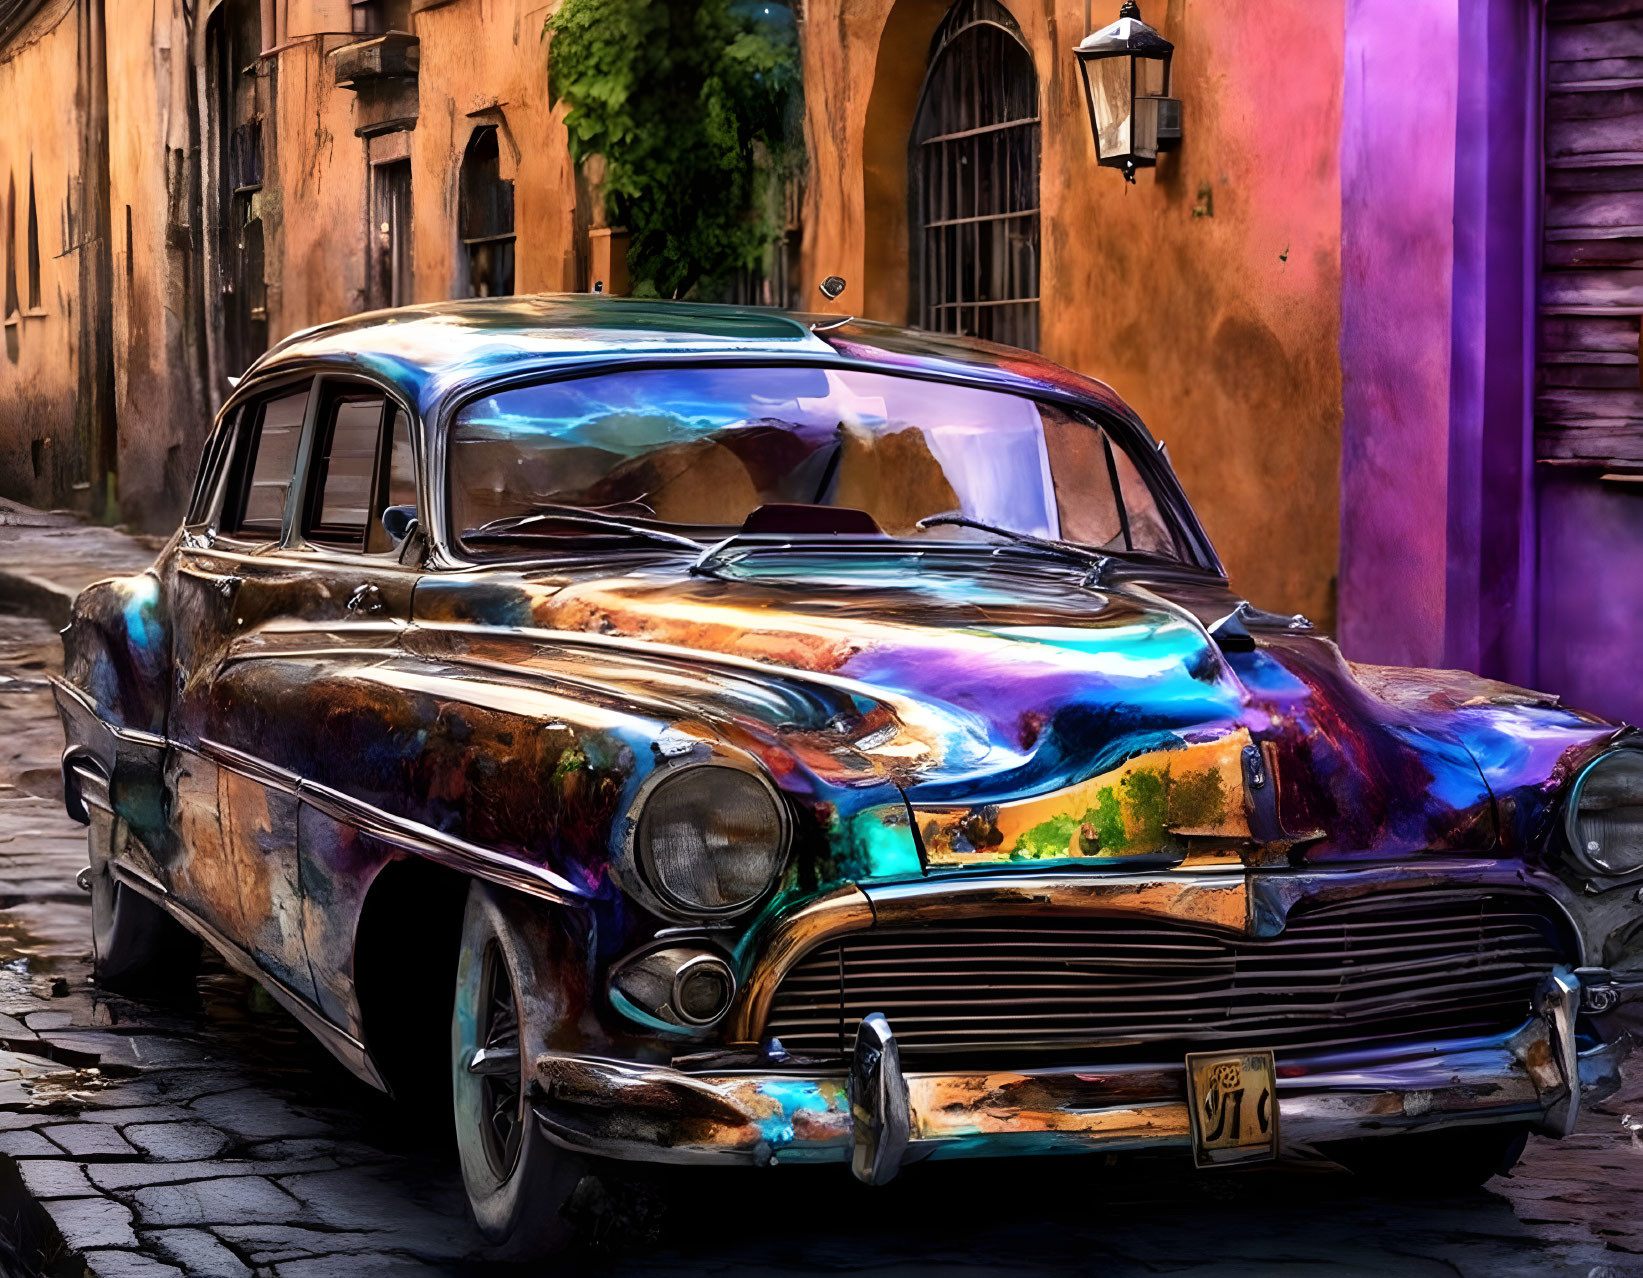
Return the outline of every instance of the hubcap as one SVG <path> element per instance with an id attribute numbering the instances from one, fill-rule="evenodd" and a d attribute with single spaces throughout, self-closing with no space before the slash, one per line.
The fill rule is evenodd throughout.
<path id="1" fill-rule="evenodd" d="M 483 1110 L 481 1128 L 488 1159 L 498 1178 L 507 1179 L 519 1156 L 524 1123 L 522 1079 L 518 1067 L 507 1071 L 481 1073 L 479 1080 Z M 480 997 L 479 1053 L 519 1061 L 519 1015 L 509 971 L 498 946 L 493 943 L 486 948 Z"/>

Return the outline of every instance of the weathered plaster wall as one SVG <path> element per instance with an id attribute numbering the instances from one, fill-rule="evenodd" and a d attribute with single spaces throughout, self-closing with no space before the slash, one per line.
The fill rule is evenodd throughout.
<path id="1" fill-rule="evenodd" d="M 1079 0 L 1017 0 L 1010 7 L 1032 49 L 1039 77 L 1042 130 L 1041 332 L 1044 353 L 1112 383 L 1168 443 L 1172 457 L 1236 583 L 1260 605 L 1333 621 L 1341 409 L 1339 330 L 1343 4 L 1333 0 L 1274 0 L 1253 23 L 1243 7 L 1209 0 L 1171 0 L 1143 6 L 1143 15 L 1176 44 L 1176 91 L 1184 103 L 1184 145 L 1131 187 L 1097 165 L 1071 49 L 1086 31 Z M 805 64 L 811 156 L 805 227 L 805 287 L 834 272 L 853 285 L 832 309 L 903 322 L 907 319 L 905 166 L 906 139 L 930 37 L 947 6 L 927 0 L 813 0 L 807 10 Z"/>
<path id="2" fill-rule="evenodd" d="M 542 25 L 556 6 L 528 0 L 457 0 L 416 14 L 413 21 L 422 46 L 420 118 L 412 140 L 416 292 L 422 300 L 464 295 L 465 273 L 457 242 L 458 176 L 461 158 L 475 126 L 498 123 L 504 176 L 515 165 L 516 293 L 586 288 L 577 265 L 575 177 L 560 113 L 549 105 L 547 44 Z"/>
<path id="3" fill-rule="evenodd" d="M 195 148 L 187 22 L 180 0 L 138 0 L 107 7 L 110 98 L 109 180 L 113 235 L 113 343 L 121 505 L 128 522 L 155 527 L 166 525 L 186 499 L 209 422 L 202 382 L 204 352 L 198 274 L 198 196 L 191 167 Z"/>
<path id="4" fill-rule="evenodd" d="M 1458 12 L 1456 0 L 1422 0 L 1418 5 L 1394 6 L 1375 0 L 1348 0 L 1346 19 L 1345 110 L 1341 128 L 1342 280 L 1341 358 L 1345 415 L 1341 463 L 1341 641 L 1351 657 L 1434 667 L 1444 662 L 1450 433 L 1451 288 L 1454 248 Z"/>
<path id="5" fill-rule="evenodd" d="M 341 34 L 297 39 L 274 56 L 272 129 L 278 167 L 273 181 L 265 180 L 262 199 L 269 284 L 269 337 L 273 342 L 293 331 L 364 309 L 367 229 L 365 143 L 354 134 L 355 93 L 337 86 L 327 52 L 343 42 Z"/>
<path id="6" fill-rule="evenodd" d="M 543 22 L 551 9 L 527 0 L 455 0 L 412 13 L 412 32 L 419 38 L 416 121 L 408 141 L 412 190 L 412 264 L 415 298 L 426 301 L 466 295 L 465 260 L 458 241 L 458 179 L 463 153 L 475 128 L 499 126 L 504 173 L 515 180 L 516 293 L 584 288 L 577 262 L 575 179 L 559 114 L 549 103 Z M 312 29 L 337 23 L 325 6 L 287 9 L 287 44 L 273 55 L 275 119 L 269 151 L 277 151 L 277 168 L 264 187 L 271 342 L 304 327 L 357 312 L 366 307 L 370 161 L 367 140 L 357 132 L 380 124 L 366 95 L 336 84 L 330 54 L 352 37 Z"/>
<path id="7" fill-rule="evenodd" d="M 40 505 L 52 505 L 63 497 L 54 478 L 58 457 L 73 447 L 77 373 L 78 328 L 74 310 L 78 290 L 77 259 L 67 220 L 69 194 L 77 170 L 78 140 L 75 111 L 77 40 L 73 0 L 51 0 L 0 54 L 0 102 L 14 106 L 0 132 L 0 310 L 4 310 L 7 247 L 17 283 L 19 309 L 0 319 L 0 495 Z M 27 269 L 27 210 L 31 164 L 38 218 L 41 278 L 41 306 L 29 309 Z M 5 245 L 9 199 L 14 205 L 12 242 Z"/>

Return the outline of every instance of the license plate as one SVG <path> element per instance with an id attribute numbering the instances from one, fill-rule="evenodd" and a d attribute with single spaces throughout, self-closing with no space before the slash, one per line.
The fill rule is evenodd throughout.
<path id="1" fill-rule="evenodd" d="M 1276 1096 L 1274 1055 L 1270 1050 L 1189 1054 L 1185 1057 L 1194 1159 L 1199 1168 L 1272 1159 L 1278 1154 L 1278 1109 Z"/>

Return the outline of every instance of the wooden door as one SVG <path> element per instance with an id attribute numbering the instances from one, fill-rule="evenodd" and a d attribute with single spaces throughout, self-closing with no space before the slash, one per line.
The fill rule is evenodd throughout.
<path id="1" fill-rule="evenodd" d="M 1643 317 L 1643 0 L 1548 0 L 1545 27 L 1544 173 L 1535 436 L 1538 515 L 1537 682 L 1576 705 L 1643 722 L 1643 680 L 1636 651 L 1643 634 L 1643 395 L 1639 359 L 1640 321 Z"/>

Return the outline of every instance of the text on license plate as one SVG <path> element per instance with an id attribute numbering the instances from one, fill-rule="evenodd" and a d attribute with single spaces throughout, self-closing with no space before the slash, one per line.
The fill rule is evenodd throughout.
<path id="1" fill-rule="evenodd" d="M 1186 1060 L 1188 1096 L 1195 1163 L 1201 1167 L 1276 1158 L 1278 1150 L 1278 1118 L 1274 1056 L 1270 1050 L 1187 1054 Z"/>

